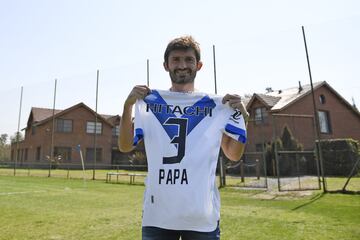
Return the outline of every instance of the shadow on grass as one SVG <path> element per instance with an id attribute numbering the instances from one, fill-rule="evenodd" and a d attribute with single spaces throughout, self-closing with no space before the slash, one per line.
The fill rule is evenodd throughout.
<path id="1" fill-rule="evenodd" d="M 326 193 L 321 193 L 317 194 L 313 197 L 307 202 L 296 207 L 290 210 L 295 211 L 302 208 L 307 206 L 313 203 L 322 198 L 325 194 Z"/>
<path id="2" fill-rule="evenodd" d="M 121 185 L 136 186 L 145 186 L 145 184 L 140 182 L 131 183 L 124 181 L 114 181 L 108 182 L 104 181 L 104 183 L 108 184 Z"/>
<path id="3" fill-rule="evenodd" d="M 255 190 L 257 191 L 252 191 L 250 195 L 251 196 L 256 196 L 260 194 L 266 193 L 269 191 L 265 190 Z M 250 190 L 249 191 L 250 193 Z"/>
<path id="4" fill-rule="evenodd" d="M 333 190 L 331 191 L 327 191 L 328 193 L 332 194 L 336 193 L 335 194 L 341 193 L 339 194 L 345 194 L 356 195 L 360 195 L 360 191 L 343 190 Z"/>

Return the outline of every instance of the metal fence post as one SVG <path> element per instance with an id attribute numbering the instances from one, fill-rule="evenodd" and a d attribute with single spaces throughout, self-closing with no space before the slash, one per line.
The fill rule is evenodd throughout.
<path id="1" fill-rule="evenodd" d="M 240 160 L 240 170 L 241 182 L 245 182 L 244 175 L 244 161 L 242 160 Z"/>

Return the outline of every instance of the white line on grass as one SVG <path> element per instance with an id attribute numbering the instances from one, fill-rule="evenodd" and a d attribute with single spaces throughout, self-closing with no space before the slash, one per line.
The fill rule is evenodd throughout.
<path id="1" fill-rule="evenodd" d="M 47 191 L 28 191 L 26 192 L 6 192 L 0 193 L 0 197 L 2 195 L 11 195 L 22 194 L 37 193 L 43 193 Z"/>

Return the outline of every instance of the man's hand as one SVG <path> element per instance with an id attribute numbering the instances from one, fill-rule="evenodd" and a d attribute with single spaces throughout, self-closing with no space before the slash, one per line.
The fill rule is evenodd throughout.
<path id="1" fill-rule="evenodd" d="M 132 90 L 125 101 L 124 106 L 130 106 L 134 105 L 137 99 L 143 99 L 149 94 L 150 90 L 150 88 L 145 85 L 136 85 Z"/>
<path id="2" fill-rule="evenodd" d="M 118 143 L 119 150 L 123 152 L 129 152 L 133 150 L 134 149 L 133 142 L 133 137 L 134 137 L 133 133 L 132 110 L 133 106 L 135 103 L 137 99 L 143 99 L 149 94 L 150 90 L 147 86 L 143 85 L 136 85 L 132 90 L 125 101 L 123 111 L 120 122 L 119 134 Z"/>
<path id="3" fill-rule="evenodd" d="M 249 113 L 248 113 L 244 104 L 241 100 L 241 98 L 239 95 L 235 94 L 227 94 L 223 97 L 222 102 L 224 104 L 227 102 L 229 102 L 229 105 L 234 109 L 236 109 L 240 111 L 245 121 L 246 122 L 247 122 L 249 117 Z"/>
<path id="4" fill-rule="evenodd" d="M 225 134 L 223 134 L 222 140 L 221 147 L 225 155 L 231 160 L 236 161 L 240 160 L 241 157 L 245 149 L 245 145 L 242 143 L 235 140 L 231 138 Z M 234 94 L 227 94 L 222 98 L 222 102 L 224 105 L 227 101 L 228 102 L 230 107 L 234 109 L 239 110 L 244 118 L 245 123 L 246 125 L 249 117 L 249 114 L 246 109 L 246 108 L 241 100 L 241 96 Z"/>

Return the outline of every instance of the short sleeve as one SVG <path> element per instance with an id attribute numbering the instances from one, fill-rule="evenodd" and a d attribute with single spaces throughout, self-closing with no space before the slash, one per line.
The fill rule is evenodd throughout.
<path id="1" fill-rule="evenodd" d="M 238 110 L 233 110 L 227 121 L 227 122 L 225 126 L 225 134 L 237 141 L 241 142 L 242 143 L 246 143 L 247 138 L 247 134 L 245 121 L 240 111 Z"/>
<path id="2" fill-rule="evenodd" d="M 143 124 L 142 120 L 143 118 L 141 114 L 141 110 L 142 100 L 137 100 L 135 104 L 135 109 L 134 128 L 134 135 L 133 146 L 136 146 L 139 142 L 139 141 L 143 139 L 144 135 Z"/>

